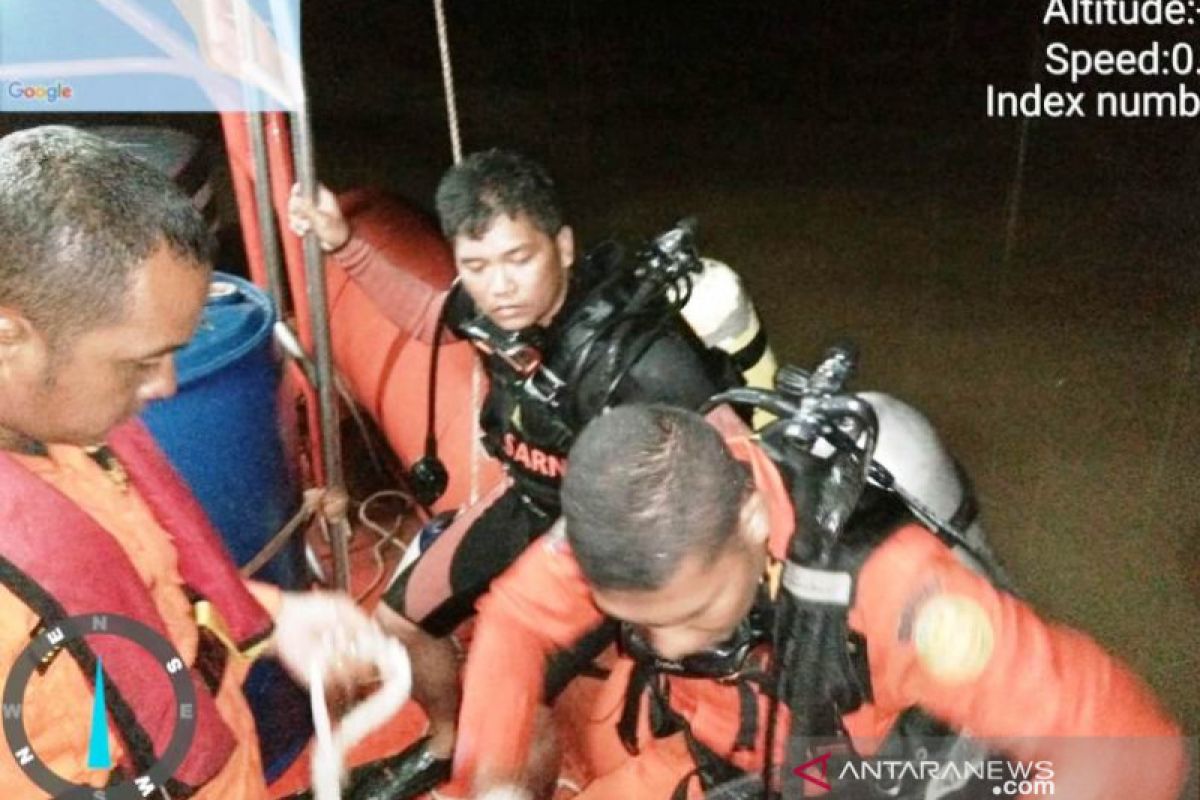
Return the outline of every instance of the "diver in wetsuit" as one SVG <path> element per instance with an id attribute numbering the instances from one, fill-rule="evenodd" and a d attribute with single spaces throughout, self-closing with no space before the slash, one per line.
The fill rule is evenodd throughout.
<path id="1" fill-rule="evenodd" d="M 602 246 L 577 259 L 573 230 L 563 223 L 552 181 L 541 166 L 516 153 L 494 150 L 473 154 L 447 172 L 436 194 L 443 232 L 452 241 L 458 280 L 449 292 L 440 292 L 394 268 L 365 240 L 355 237 L 331 193 L 322 188 L 315 208 L 296 193 L 291 204 L 292 230 L 302 234 L 313 228 L 321 244 L 397 325 L 434 344 L 450 337 L 467 338 L 480 348 L 491 386 L 480 417 L 486 448 L 505 465 L 509 481 L 458 514 L 431 544 L 390 583 L 377 613 L 378 620 L 408 646 L 414 667 L 414 694 L 430 718 L 429 734 L 351 790 L 354 797 L 402 798 L 419 794 L 449 778 L 459 700 L 456 655 L 446 636 L 474 612 L 474 604 L 490 585 L 560 514 L 558 494 L 570 444 L 586 423 L 607 408 L 631 401 L 659 402 L 696 409 L 712 394 L 743 382 L 741 372 L 770 357 L 761 329 L 730 354 L 703 343 L 679 313 L 692 287 L 688 272 L 706 267 L 691 249 L 687 230 L 672 231 L 640 258 L 628 259 L 613 245 Z M 419 489 L 436 490 L 445 477 L 424 463 Z"/>

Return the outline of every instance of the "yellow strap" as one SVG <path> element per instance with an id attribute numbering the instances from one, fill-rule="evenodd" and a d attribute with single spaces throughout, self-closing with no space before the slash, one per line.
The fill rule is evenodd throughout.
<path id="1" fill-rule="evenodd" d="M 195 620 L 198 626 L 206 628 L 214 634 L 230 652 L 248 661 L 254 661 L 263 654 L 270 644 L 271 638 L 267 637 L 244 651 L 239 649 L 229 632 L 228 626 L 218 610 L 210 601 L 202 600 L 193 605 Z"/>
<path id="2" fill-rule="evenodd" d="M 773 600 L 777 599 L 781 583 L 783 568 L 783 562 L 772 558 L 769 561 L 766 568 L 766 578 L 768 586 L 769 597 Z"/>

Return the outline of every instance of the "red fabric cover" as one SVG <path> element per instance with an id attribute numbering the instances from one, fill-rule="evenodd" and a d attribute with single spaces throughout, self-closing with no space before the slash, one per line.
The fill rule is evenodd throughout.
<path id="1" fill-rule="evenodd" d="M 166 629 L 146 588 L 125 551 L 91 517 L 4 452 L 0 451 L 0 548 L 0 554 L 53 597 L 68 616 L 106 612 L 132 617 L 166 637 Z M 199 505 L 140 422 L 134 420 L 113 431 L 108 442 L 152 514 L 173 538 L 184 583 L 218 607 L 236 641 L 247 646 L 270 634 L 271 619 L 245 587 L 230 556 Z M 109 684 L 124 698 L 159 754 L 166 746 L 174 728 L 175 700 L 165 673 L 150 654 L 126 640 L 110 636 L 89 637 L 88 645 L 102 659 Z M 191 787 L 201 787 L 222 768 L 236 745 L 201 678 L 192 674 L 197 697 L 195 739 L 174 779 Z M 122 730 L 128 748 L 132 744 Z"/>

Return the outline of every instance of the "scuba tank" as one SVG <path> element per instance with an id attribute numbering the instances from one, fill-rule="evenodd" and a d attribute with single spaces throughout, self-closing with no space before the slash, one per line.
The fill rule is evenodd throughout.
<path id="1" fill-rule="evenodd" d="M 739 276 L 729 265 L 713 259 L 700 257 L 695 244 L 697 222 L 693 217 L 679 220 L 674 227 L 656 237 L 638 256 L 637 260 L 659 270 L 671 264 L 689 283 L 680 312 L 684 319 L 705 345 L 726 352 L 740 372 L 746 385 L 767 389 L 773 385 L 777 364 L 758 313 Z M 769 420 L 769 415 L 755 418 L 756 426 Z"/>
<path id="2" fill-rule="evenodd" d="M 773 703 L 786 703 L 792 716 L 787 749 L 788 765 L 812 764 L 817 753 L 844 752 L 850 746 L 840 719 L 872 699 L 865 641 L 847 625 L 857 572 L 877 544 L 902 520 L 917 518 L 966 561 L 1004 590 L 1009 582 L 982 543 L 982 530 L 953 498 L 970 494 L 945 451 L 931 426 L 914 410 L 886 395 L 855 395 L 845 388 L 857 365 L 856 349 L 846 344 L 832 347 L 818 367 L 810 372 L 786 365 L 777 372 L 775 391 L 746 387 L 729 390 L 712 399 L 711 406 L 725 402 L 767 409 L 777 418 L 760 433 L 763 446 L 787 476 L 797 517 L 775 604 L 774 625 Z M 909 737 L 923 737 L 924 759 L 969 752 L 976 746 L 966 736 L 956 736 L 914 707 L 902 716 L 883 750 L 893 756 L 913 756 L 902 749 Z M 776 770 L 774 748 L 769 746 L 762 776 L 741 776 L 713 788 L 708 796 L 738 799 L 805 796 L 803 780 L 796 772 Z M 960 786 L 936 786 L 904 782 L 886 786 L 871 784 L 862 795 L 850 788 L 830 796 L 959 797 Z M 776 742 L 776 712 L 767 721 L 767 742 Z"/>
<path id="3" fill-rule="evenodd" d="M 694 278 L 691 298 L 681 311 L 686 321 L 706 345 L 723 350 L 729 354 L 743 375 L 747 385 L 768 388 L 772 386 L 777 364 L 754 304 L 745 290 L 738 274 L 725 263 L 707 258 L 701 258 L 701 270 Z"/>
<path id="4" fill-rule="evenodd" d="M 876 547 L 901 525 L 919 520 L 999 587 L 1007 584 L 989 553 L 973 545 L 972 536 L 980 535 L 969 488 L 929 422 L 912 407 L 884 394 L 853 394 L 846 388 L 858 361 L 853 346 L 834 347 L 811 373 L 788 365 L 778 371 L 775 390 L 740 386 L 713 397 L 706 406 L 728 403 L 768 411 L 774 420 L 758 433 L 761 445 L 784 475 L 796 514 L 796 527 L 776 593 L 761 586 L 749 614 L 724 643 L 674 661 L 658 656 L 634 626 L 620 625 L 619 646 L 635 663 L 617 733 L 629 751 L 637 752 L 637 732 L 644 701 L 648 701 L 652 736 L 681 733 L 697 767 L 676 788 L 673 798 L 687 797 L 689 781 L 697 778 L 707 797 L 746 800 L 777 797 L 763 786 L 780 787 L 769 759 L 762 774 L 746 774 L 693 735 L 688 721 L 672 710 L 659 680 L 664 675 L 737 684 L 740 701 L 738 747 L 753 747 L 759 728 L 752 685 L 771 699 L 764 740 L 775 743 L 780 701 L 787 704 L 791 715 L 789 765 L 813 763 L 811 752 L 827 745 L 852 751 L 841 718 L 872 699 L 866 641 L 847 622 L 858 572 Z M 976 758 L 977 744 L 940 726 L 915 707 L 902 715 L 879 753 L 888 757 Z M 902 782 L 840 788 L 836 797 L 957 798 L 962 787 L 936 779 L 925 786 Z M 798 775 L 783 775 L 783 797 L 803 796 Z"/>

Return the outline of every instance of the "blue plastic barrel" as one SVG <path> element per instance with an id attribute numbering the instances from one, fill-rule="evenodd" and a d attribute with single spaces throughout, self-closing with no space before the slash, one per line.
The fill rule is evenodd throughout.
<path id="1" fill-rule="evenodd" d="M 285 454 L 279 414 L 280 363 L 273 344 L 272 327 L 276 317 L 268 295 L 242 278 L 218 272 L 214 274 L 207 303 L 194 338 L 176 354 L 178 390 L 173 398 L 151 403 L 142 416 L 159 444 L 198 499 L 239 565 L 247 563 L 298 509 L 300 498 L 294 472 Z M 265 772 L 270 780 L 282 773 L 304 747 L 311 730 L 306 694 L 292 683 L 276 662 L 263 661 L 253 667 L 244 688 L 258 725 Z M 291 589 L 306 583 L 302 543 L 299 538 L 255 576 Z"/>
<path id="2" fill-rule="evenodd" d="M 194 337 L 176 356 L 178 391 L 174 397 L 149 405 L 142 417 L 175 467 L 180 472 L 222 536 L 239 566 L 249 561 L 296 510 L 299 499 L 293 472 L 286 458 L 281 434 L 278 396 L 280 369 L 271 336 L 275 315 L 268 296 L 252 284 L 237 277 L 216 272 L 210 287 L 210 295 Z M 297 586 L 304 578 L 286 558 L 267 565 L 256 577 L 286 586 Z"/>

